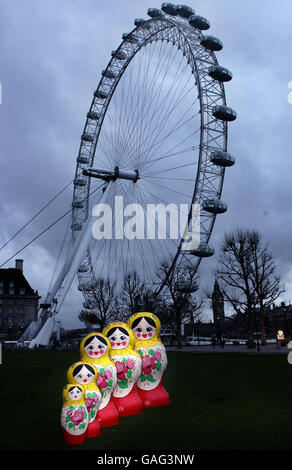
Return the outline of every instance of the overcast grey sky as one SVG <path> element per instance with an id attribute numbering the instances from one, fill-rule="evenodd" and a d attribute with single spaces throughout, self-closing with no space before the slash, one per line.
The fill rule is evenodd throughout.
<path id="1" fill-rule="evenodd" d="M 1 118 L 0 201 L 1 224 L 0 237 L 1 246 L 58 191 L 74 177 L 76 159 L 86 115 L 102 69 L 106 68 L 112 50 L 118 47 L 123 33 L 132 30 L 134 18 L 146 18 L 148 7 L 160 7 L 161 1 L 132 0 L 114 1 L 97 0 L 0 0 L 2 22 L 0 32 L 2 100 L 0 107 Z M 224 233 L 239 226 L 257 229 L 263 234 L 277 260 L 278 269 L 287 290 L 280 300 L 292 301 L 292 255 L 291 242 L 292 220 L 291 210 L 292 190 L 291 178 L 292 166 L 290 151 L 292 116 L 292 105 L 288 103 L 288 83 L 292 78 L 291 49 L 291 21 L 292 5 L 290 0 L 273 1 L 251 0 L 198 0 L 187 3 L 211 22 L 210 34 L 217 36 L 224 42 L 224 49 L 217 54 L 218 62 L 233 71 L 233 80 L 226 85 L 227 102 L 238 112 L 238 119 L 229 126 L 229 150 L 236 158 L 236 165 L 227 170 L 222 198 L 229 206 L 228 212 L 217 218 L 211 244 L 218 249 Z M 62 222 L 17 256 L 24 259 L 25 274 L 32 287 L 45 297 L 68 219 Z M 72 187 L 63 194 L 62 201 L 55 204 L 0 253 L 1 264 L 71 206 Z M 65 327 L 80 326 L 76 319 L 82 299 L 74 284 L 59 316 Z M 202 261 L 200 269 L 202 287 L 214 283 L 212 274 L 216 261 L 214 257 Z M 14 266 L 13 260 L 4 267 Z"/>

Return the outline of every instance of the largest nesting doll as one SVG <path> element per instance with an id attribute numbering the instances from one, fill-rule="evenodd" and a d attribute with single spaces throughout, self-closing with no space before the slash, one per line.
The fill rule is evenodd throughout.
<path id="1" fill-rule="evenodd" d="M 89 419 L 88 430 L 87 437 L 94 437 L 100 434 L 100 424 L 97 416 L 99 408 L 101 401 L 101 393 L 97 385 L 97 368 L 85 361 L 80 361 L 70 366 L 67 372 L 67 379 L 68 383 L 73 384 L 82 385 L 85 389 L 85 401 L 88 413 Z"/>
<path id="2" fill-rule="evenodd" d="M 137 391 L 136 384 L 140 377 L 142 364 L 141 358 L 135 347 L 135 336 L 128 324 L 120 322 L 115 322 L 110 324 L 103 330 L 103 334 L 110 340 L 111 346 L 111 355 L 115 363 L 117 371 L 117 385 L 113 393 L 113 399 L 119 411 L 120 416 L 127 416 L 141 413 L 143 408 L 143 403 Z"/>
<path id="3" fill-rule="evenodd" d="M 136 347 L 142 359 L 142 371 L 137 384 L 138 391 L 145 407 L 163 406 L 170 404 L 170 397 L 163 385 L 163 377 L 167 364 L 167 357 L 165 348 L 160 339 L 161 324 L 159 318 L 155 315 L 149 312 L 140 312 L 130 317 L 128 321 L 129 326 L 132 328 L 136 338 Z"/>
<path id="4" fill-rule="evenodd" d="M 97 385 L 101 392 L 101 401 L 97 417 L 101 427 L 106 427 L 118 424 L 119 418 L 119 414 L 112 398 L 112 393 L 117 385 L 117 377 L 116 368 L 114 363 L 110 356 L 111 345 L 108 339 L 102 333 L 92 332 L 83 339 L 80 345 L 80 350 L 81 360 L 92 364 L 97 370 Z"/>

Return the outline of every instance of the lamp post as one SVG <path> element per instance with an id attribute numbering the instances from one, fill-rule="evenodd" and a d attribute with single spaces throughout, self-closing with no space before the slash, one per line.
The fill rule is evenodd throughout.
<path id="1" fill-rule="evenodd" d="M 283 312 L 285 325 L 284 334 L 285 332 L 285 337 L 289 336 L 288 335 L 287 317 L 287 308 L 285 305 L 283 308 Z"/>
<path id="2" fill-rule="evenodd" d="M 258 352 L 260 352 L 260 347 L 258 337 L 258 325 L 256 311 L 254 307 L 255 325 L 256 323 L 256 332 L 257 348 Z"/>
<path id="3" fill-rule="evenodd" d="M 256 329 L 256 337 L 257 349 L 259 353 L 260 351 L 260 347 L 258 337 L 258 324 L 257 320 L 256 309 L 255 295 L 253 292 L 251 295 L 252 305 L 252 307 L 254 322 Z"/>

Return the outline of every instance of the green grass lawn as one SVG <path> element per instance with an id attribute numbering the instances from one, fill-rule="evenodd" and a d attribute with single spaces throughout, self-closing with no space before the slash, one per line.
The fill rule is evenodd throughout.
<path id="1" fill-rule="evenodd" d="M 145 409 L 141 415 L 121 418 L 117 426 L 103 429 L 101 435 L 87 440 L 83 446 L 73 449 L 96 450 L 144 450 L 184 450 L 188 449 L 203 450 L 292 449 L 292 368 L 288 363 L 285 355 L 199 354 L 178 352 L 168 352 L 169 363 L 164 383 L 171 397 L 171 405 L 159 408 Z M 1 429 L 0 450 L 8 449 L 61 450 L 65 449 L 60 426 L 60 415 L 62 403 L 62 389 L 66 382 L 66 370 L 74 362 L 79 360 L 78 351 L 4 351 L 0 369 L 1 385 L 0 392 L 1 414 Z"/>

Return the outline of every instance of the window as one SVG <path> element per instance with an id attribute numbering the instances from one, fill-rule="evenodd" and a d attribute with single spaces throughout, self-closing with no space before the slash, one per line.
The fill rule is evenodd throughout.
<path id="1" fill-rule="evenodd" d="M 25 295 L 25 288 L 20 288 L 19 291 L 20 296 L 21 295 Z"/>
<path id="2" fill-rule="evenodd" d="M 10 281 L 9 284 L 9 295 L 14 295 L 14 281 Z"/>

